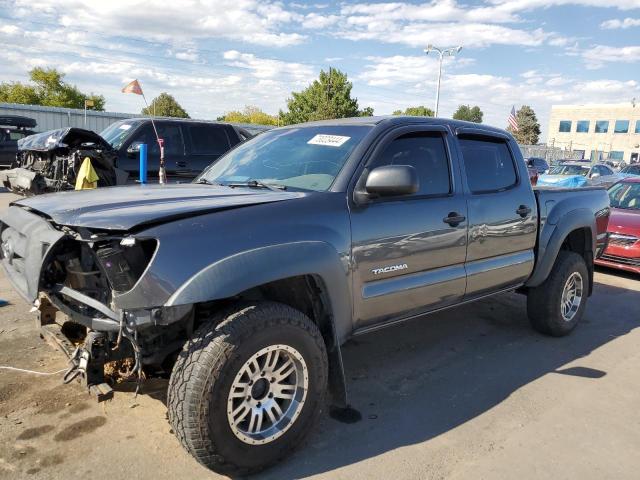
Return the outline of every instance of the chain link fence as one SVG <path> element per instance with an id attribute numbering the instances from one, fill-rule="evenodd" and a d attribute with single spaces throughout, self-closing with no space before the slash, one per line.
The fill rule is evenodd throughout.
<path id="1" fill-rule="evenodd" d="M 519 145 L 524 158 L 532 157 L 543 158 L 550 164 L 558 162 L 557 161 L 570 159 L 573 160 L 581 160 L 587 157 L 585 150 L 572 149 L 568 147 L 563 148 L 559 147 L 553 147 L 546 145 Z"/>

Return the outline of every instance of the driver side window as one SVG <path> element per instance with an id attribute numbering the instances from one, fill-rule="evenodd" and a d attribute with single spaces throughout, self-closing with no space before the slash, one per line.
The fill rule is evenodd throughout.
<path id="1" fill-rule="evenodd" d="M 403 135 L 393 140 L 368 166 L 370 172 L 375 167 L 394 165 L 410 165 L 415 169 L 419 180 L 419 190 L 411 196 L 438 195 L 445 195 L 451 193 L 451 183 L 448 159 L 444 141 L 441 134 L 430 132 L 416 132 Z"/>

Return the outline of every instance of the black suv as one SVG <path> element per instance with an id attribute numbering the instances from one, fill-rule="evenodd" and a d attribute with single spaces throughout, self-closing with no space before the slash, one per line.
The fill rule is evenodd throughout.
<path id="1" fill-rule="evenodd" d="M 6 169 L 11 167 L 16 158 L 17 149 L 17 141 L 34 133 L 31 129 L 36 126 L 36 121 L 30 117 L 8 115 L 4 115 L 0 117 L 0 169 Z"/>
<path id="2" fill-rule="evenodd" d="M 531 168 L 535 168 L 539 175 L 547 174 L 550 168 L 550 167 L 546 160 L 542 158 L 538 157 L 530 157 L 525 159 L 527 166 Z"/>
<path id="3" fill-rule="evenodd" d="M 251 136 L 248 132 L 229 124 L 179 119 L 170 119 L 162 118 L 153 120 L 158 136 L 164 141 L 165 159 L 165 167 L 168 175 L 193 177 L 231 148 Z M 99 134 L 117 151 L 116 167 L 128 172 L 131 177 L 137 178 L 139 170 L 139 149 L 141 144 L 148 144 L 148 174 L 152 177 L 158 175 L 160 153 L 151 118 L 137 118 L 124 120 L 112 124 Z"/>

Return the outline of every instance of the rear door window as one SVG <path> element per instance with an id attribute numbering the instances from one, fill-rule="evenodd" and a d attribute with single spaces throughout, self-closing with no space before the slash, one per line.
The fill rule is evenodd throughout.
<path id="1" fill-rule="evenodd" d="M 459 141 L 462 152 L 468 187 L 474 193 L 483 193 L 507 190 L 517 184 L 516 166 L 506 142 L 500 139 L 478 138 L 468 138 L 462 137 Z"/>
<path id="2" fill-rule="evenodd" d="M 197 155 L 220 155 L 226 152 L 230 147 L 229 140 L 223 125 L 213 125 L 196 124 L 187 126 L 191 140 L 191 153 Z"/>

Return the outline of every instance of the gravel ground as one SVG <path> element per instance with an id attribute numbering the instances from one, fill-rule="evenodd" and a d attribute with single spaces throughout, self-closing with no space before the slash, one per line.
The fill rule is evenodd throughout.
<path id="1" fill-rule="evenodd" d="M 556 339 L 535 334 L 527 324 L 524 298 L 514 293 L 419 319 L 348 342 L 344 351 L 351 403 L 363 417 L 356 423 L 343 423 L 325 414 L 310 438 L 287 460 L 259 477 L 282 480 L 301 477 L 359 479 L 386 478 L 421 479 L 455 478 L 498 479 L 528 478 L 637 479 L 640 468 L 640 292 L 640 278 L 603 269 L 596 273 L 596 286 L 582 323 L 570 337 Z M 121 385 L 112 401 L 98 404 L 78 385 L 61 386 L 60 376 L 42 377 L 0 370 L 0 478 L 75 478 L 110 479 L 219 478 L 189 458 L 175 439 L 165 416 L 166 380 L 147 381 L 143 393 L 135 400 L 130 383 Z M 29 306 L 15 294 L 4 275 L 0 274 L 0 297 L 10 301 L 10 305 L 0 308 L 0 364 L 51 372 L 65 367 L 65 359 L 39 338 Z M 0 192 L 1 210 L 14 196 Z"/>

